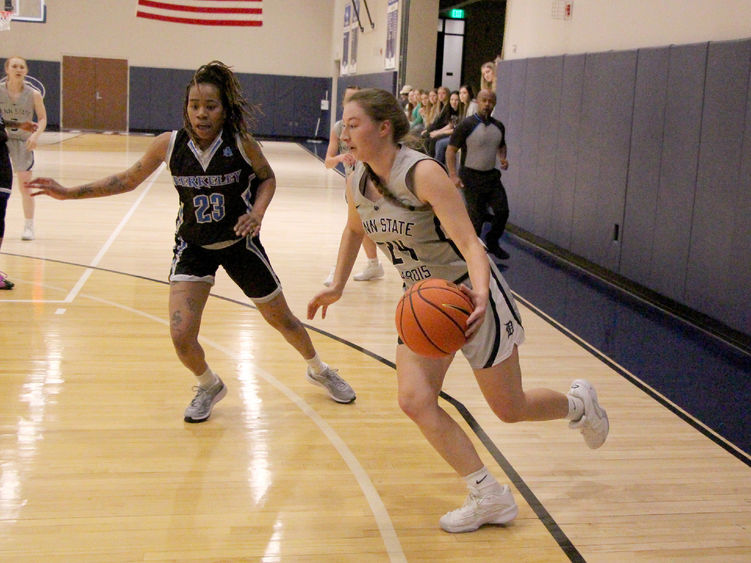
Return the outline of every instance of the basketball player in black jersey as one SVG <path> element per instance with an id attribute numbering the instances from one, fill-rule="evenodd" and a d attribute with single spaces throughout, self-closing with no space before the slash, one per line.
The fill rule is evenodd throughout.
<path id="1" fill-rule="evenodd" d="M 214 405 L 226 395 L 226 386 L 207 364 L 198 337 L 202 314 L 219 265 L 254 303 L 266 321 L 280 332 L 308 363 L 307 377 L 311 382 L 324 387 L 336 402 L 349 403 L 355 400 L 355 392 L 335 371 L 321 361 L 304 326 L 288 307 L 281 286 L 258 236 L 264 215 L 275 191 L 274 173 L 248 128 L 253 116 L 253 109 L 244 99 L 239 83 L 231 70 L 221 62 L 214 61 L 199 68 L 186 88 L 183 130 L 160 134 L 137 163 L 123 172 L 80 186 L 67 188 L 48 178 L 38 178 L 28 183 L 34 195 L 46 194 L 57 199 L 71 199 L 109 196 L 133 190 L 164 162 L 169 166 L 180 201 L 170 281 L 169 311 L 171 336 L 178 357 L 197 378 L 196 395 L 185 411 L 185 422 L 202 422 L 208 419 Z"/>

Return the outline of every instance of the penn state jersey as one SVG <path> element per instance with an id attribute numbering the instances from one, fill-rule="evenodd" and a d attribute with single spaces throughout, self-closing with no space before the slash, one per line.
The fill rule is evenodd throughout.
<path id="1" fill-rule="evenodd" d="M 358 162 L 352 177 L 354 203 L 359 214 L 366 234 L 374 241 L 398 270 L 407 287 L 423 279 L 434 277 L 455 281 L 463 280 L 467 275 L 467 264 L 458 249 L 445 232 L 431 206 L 419 200 L 408 185 L 409 173 L 419 161 L 431 158 L 422 153 L 401 145 L 391 170 L 388 189 L 404 207 L 386 198 L 373 202 L 364 196 L 368 176 L 363 163 Z"/>
<path id="2" fill-rule="evenodd" d="M 0 84 L 0 110 L 5 121 L 13 121 L 21 123 L 33 120 L 35 110 L 33 94 L 36 91 L 32 87 L 25 83 L 20 94 L 15 98 L 11 96 L 6 84 Z M 32 133 L 23 129 L 7 127 L 7 131 L 8 139 L 16 139 L 25 140 L 29 138 Z"/>
<path id="3" fill-rule="evenodd" d="M 244 151 L 239 137 L 233 137 L 224 130 L 204 152 L 195 144 L 185 129 L 172 132 L 166 160 L 172 175 L 174 185 L 179 195 L 180 203 L 176 224 L 176 236 L 188 243 L 207 246 L 239 239 L 234 230 L 238 218 L 252 209 L 259 182 L 248 157 Z"/>

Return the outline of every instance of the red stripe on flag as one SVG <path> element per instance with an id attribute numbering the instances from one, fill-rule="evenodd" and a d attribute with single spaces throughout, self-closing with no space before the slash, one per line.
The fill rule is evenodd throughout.
<path id="1" fill-rule="evenodd" d="M 139 6 L 149 7 L 168 10 L 205 13 L 250 14 L 262 14 L 262 8 L 220 8 L 204 7 L 180 5 L 150 0 L 139 0 Z M 141 16 L 144 12 L 139 11 L 137 15 Z"/>
<path id="2" fill-rule="evenodd" d="M 262 20 L 226 20 L 206 19 L 184 18 L 162 15 L 146 12 L 137 11 L 137 17 L 177 23 L 180 23 L 213 26 L 211 25 L 222 26 L 262 26 Z"/>
<path id="3" fill-rule="evenodd" d="M 263 15 L 262 0 L 137 0 L 137 17 L 173 23 L 209 26 L 220 26 L 259 27 L 263 25 Z M 261 7 L 246 8 L 245 5 L 253 5 Z M 220 2 L 232 2 L 221 7 Z"/>

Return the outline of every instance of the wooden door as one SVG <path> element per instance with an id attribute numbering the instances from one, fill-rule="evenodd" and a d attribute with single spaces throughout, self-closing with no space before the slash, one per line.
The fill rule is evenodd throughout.
<path id="1" fill-rule="evenodd" d="M 103 131 L 127 131 L 128 81 L 128 60 L 83 57 L 63 56 L 62 126 L 66 129 L 79 129 Z"/>

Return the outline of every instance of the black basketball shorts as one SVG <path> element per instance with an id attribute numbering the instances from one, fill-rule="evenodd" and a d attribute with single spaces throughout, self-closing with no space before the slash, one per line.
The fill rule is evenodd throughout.
<path id="1" fill-rule="evenodd" d="M 246 237 L 222 249 L 209 249 L 189 243 L 178 237 L 173 252 L 173 259 L 169 277 L 170 281 L 204 282 L 213 285 L 218 267 L 222 266 L 229 276 L 252 301 L 261 303 L 270 301 L 282 291 L 281 283 L 274 271 L 258 237 Z"/>

